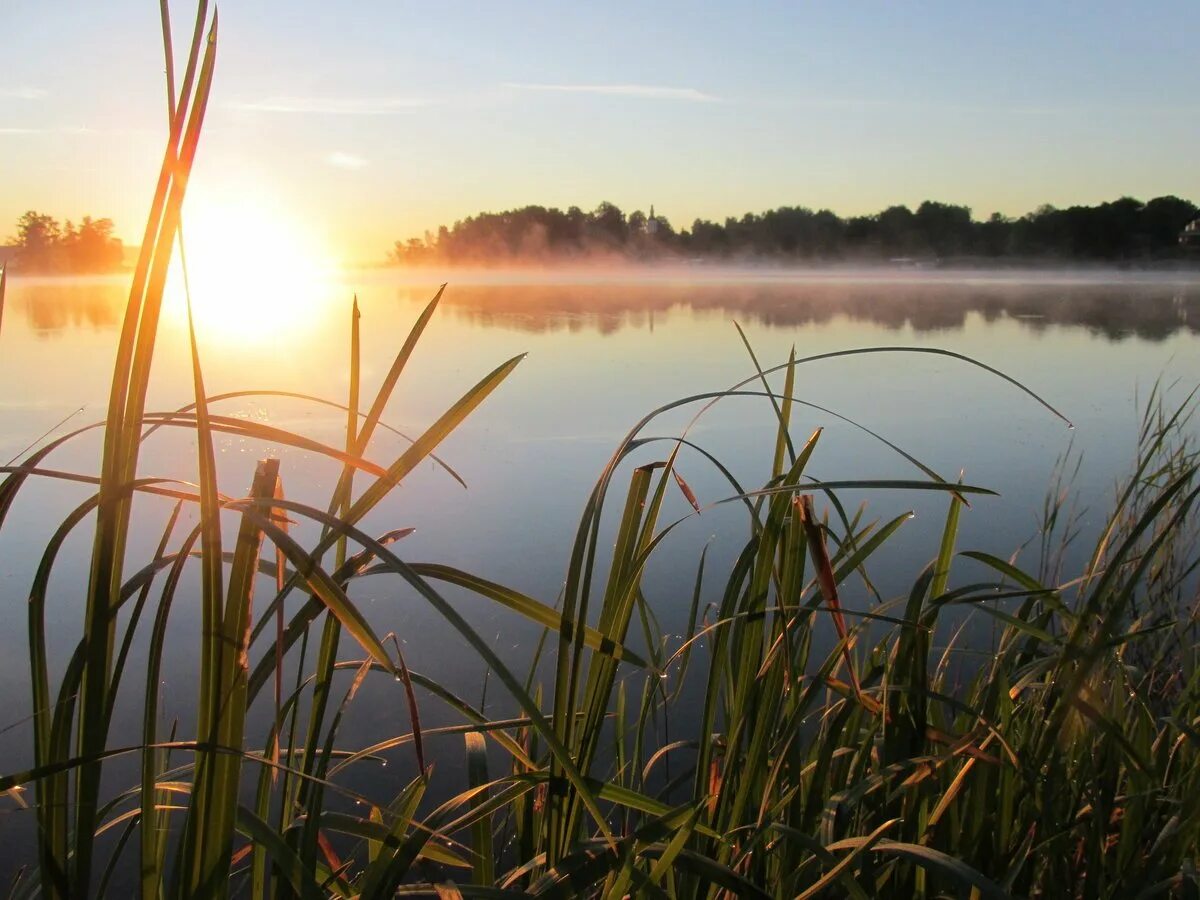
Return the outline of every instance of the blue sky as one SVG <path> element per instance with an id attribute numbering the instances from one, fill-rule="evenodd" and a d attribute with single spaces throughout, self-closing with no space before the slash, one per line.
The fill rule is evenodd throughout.
<path id="1" fill-rule="evenodd" d="M 1200 76 L 1194 42 L 1200 33 L 1200 4 L 1187 3 L 543 3 L 289 2 L 223 2 L 216 85 L 196 178 L 196 189 L 215 195 L 252 193 L 280 213 L 306 222 L 347 259 L 381 258 L 390 242 L 479 211 L 533 203 L 590 208 L 606 198 L 629 210 L 654 204 L 677 225 L 795 203 L 851 214 L 932 198 L 1015 215 L 1046 201 L 1060 206 L 1174 192 L 1200 202 Z M 0 238 L 20 212 L 32 206 L 59 216 L 111 215 L 124 236 L 135 240 L 155 174 L 165 120 L 157 10 L 155 0 L 6 0 L 0 94 Z M 186 29 L 191 9 L 174 2 L 177 37 Z"/>

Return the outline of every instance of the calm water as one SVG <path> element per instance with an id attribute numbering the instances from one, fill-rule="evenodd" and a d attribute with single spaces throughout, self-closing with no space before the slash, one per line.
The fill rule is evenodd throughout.
<path id="1" fill-rule="evenodd" d="M 384 418 L 415 435 L 482 375 L 513 354 L 529 353 L 510 380 L 438 451 L 470 484 L 465 491 L 432 465 L 423 465 L 366 523 L 368 532 L 415 525 L 417 532 L 398 546 L 406 559 L 453 564 L 555 602 L 582 502 L 613 448 L 642 414 L 677 397 L 727 387 L 754 372 L 732 322 L 743 325 L 764 365 L 782 362 L 793 345 L 800 355 L 875 345 L 939 347 L 965 353 L 1018 377 L 1075 422 L 1074 432 L 1023 394 L 977 368 L 930 355 L 857 357 L 805 365 L 797 381 L 799 395 L 877 431 L 943 474 L 1000 490 L 964 514 L 961 545 L 1009 555 L 1029 539 L 1056 460 L 1071 444 L 1084 455 L 1078 491 L 1097 518 L 1132 456 L 1137 421 L 1136 400 L 1161 374 L 1187 387 L 1200 382 L 1200 283 L 1167 278 L 1138 281 L 1094 275 L 1023 282 L 1016 278 L 775 276 L 729 273 L 701 278 L 585 281 L 454 279 Z M 435 284 L 372 271 L 256 310 L 257 297 L 210 303 L 199 324 L 209 392 L 251 388 L 298 391 L 340 402 L 346 394 L 350 299 L 356 291 L 362 312 L 364 398 L 370 397 Z M 67 416 L 72 426 L 102 418 L 126 287 L 124 280 L 74 282 L 12 280 L 0 338 L 0 463 L 17 454 Z M 7 699 L 0 716 L 0 747 L 8 771 L 28 760 L 28 680 L 24 622 L 28 584 L 49 533 L 86 491 L 55 484 L 29 486 L 0 532 L 0 608 L 9 626 L 0 633 L 0 681 Z M 445 680 L 472 700 L 480 697 L 485 674 L 426 608 L 387 579 L 370 579 L 354 591 L 381 632 L 396 631 L 412 668 Z M 738 550 L 744 524 L 734 505 L 694 515 L 662 548 L 647 580 L 648 595 L 669 630 L 681 631 L 700 549 L 710 544 L 710 573 Z M 691 436 L 727 463 L 747 486 L 762 483 L 772 458 L 772 414 L 765 398 L 728 399 L 696 424 Z M 807 407 L 796 416 L 794 437 L 802 441 L 816 426 L 826 429 L 809 471 L 823 478 L 920 476 L 902 458 L 836 417 Z M 280 455 L 287 495 L 323 506 L 339 467 L 292 450 L 218 436 L 222 489 L 233 496 L 246 490 L 258 457 Z M 911 508 L 917 515 L 879 560 L 880 587 L 895 595 L 932 555 L 945 501 L 929 495 L 876 494 L 869 497 L 872 517 L 891 517 Z M 58 669 L 82 628 L 81 587 L 89 542 L 85 527 L 65 548 L 52 585 L 48 628 Z M 223 402 L 219 411 L 285 426 L 339 446 L 344 416 L 335 410 L 292 400 L 253 398 Z M 148 408 L 165 411 L 189 402 L 191 389 L 182 316 L 176 304 L 165 314 Z M 196 663 L 198 609 L 183 601 L 172 616 L 166 718 L 185 715 L 193 693 L 187 674 Z M 516 665 L 528 658 L 538 634 L 513 617 L 454 594 L 472 620 Z M 194 446 L 186 432 L 166 430 L 146 444 L 142 473 L 195 478 Z M 360 704 L 347 728 L 352 739 L 405 730 L 403 705 L 392 691 L 372 687 L 382 702 Z M 729 494 L 706 462 L 685 452 L 678 468 L 704 504 Z M 135 553 L 147 556 L 170 509 L 167 502 L 141 500 Z M 49 458 L 55 468 L 95 471 L 100 447 L 94 434 Z M 383 434 L 369 455 L 385 464 L 403 449 L 402 440 Z M 660 419 L 647 433 L 676 435 L 695 408 Z M 117 710 L 117 735 L 141 722 L 138 697 Z M 17 828 L 12 815 L 0 814 L 0 838 Z M 846 605 L 865 604 L 860 587 L 850 587 Z M 683 516 L 689 507 L 673 495 L 671 513 Z M 488 709 L 506 707 L 493 685 Z M 431 725 L 443 719 L 432 706 L 423 715 Z M 141 689 L 136 660 L 130 685 Z M 867 498 L 848 491 L 847 506 Z"/>

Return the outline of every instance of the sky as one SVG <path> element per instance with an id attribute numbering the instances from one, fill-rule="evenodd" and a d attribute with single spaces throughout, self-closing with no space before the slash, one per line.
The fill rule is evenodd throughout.
<path id="1" fill-rule="evenodd" d="M 1173 193 L 1200 202 L 1200 78 L 1195 49 L 1200 7 L 1196 2 L 879 2 L 603 3 L 229 0 L 221 4 L 216 83 L 191 189 L 215 205 L 249 203 L 302 226 L 346 262 L 382 260 L 392 243 L 475 213 L 533 204 L 590 209 L 607 199 L 628 211 L 653 205 L 676 226 L 789 204 L 854 215 L 929 199 L 968 205 L 978 217 L 1023 214 L 1046 202 L 1058 206 Z M 0 87 L 0 241 L 26 208 L 76 220 L 84 215 L 112 217 L 122 238 L 137 243 L 156 175 L 167 122 L 157 0 L 2 0 Z M 177 41 L 189 32 L 194 6 L 172 2 Z"/>

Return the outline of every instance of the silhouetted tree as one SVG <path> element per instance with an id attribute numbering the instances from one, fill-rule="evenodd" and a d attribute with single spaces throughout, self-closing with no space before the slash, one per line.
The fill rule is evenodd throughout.
<path id="1" fill-rule="evenodd" d="M 11 241 L 18 248 L 17 266 L 28 271 L 82 273 L 103 272 L 118 269 L 122 263 L 123 251 L 121 242 L 113 236 L 114 225 L 111 219 L 104 218 L 95 220 L 85 215 L 77 229 L 69 219 L 63 227 L 53 217 L 30 210 L 17 219 L 16 235 Z"/>
<path id="2" fill-rule="evenodd" d="M 915 216 L 905 205 L 889 207 L 878 215 L 879 234 L 882 246 L 886 253 L 901 255 L 908 255 L 918 250 L 916 234 Z"/>
<path id="3" fill-rule="evenodd" d="M 600 204 L 590 217 L 591 235 L 602 242 L 613 248 L 620 248 L 625 244 L 629 231 L 625 217 L 621 210 L 613 204 L 606 201 Z"/>
<path id="4" fill-rule="evenodd" d="M 976 251 L 987 257 L 1000 257 L 1009 252 L 1012 240 L 1013 226 L 1012 220 L 995 211 L 985 222 L 979 223 L 976 227 Z"/>
<path id="5" fill-rule="evenodd" d="M 85 215 L 76 231 L 69 221 L 62 237 L 62 246 L 67 267 L 73 272 L 99 272 L 115 270 L 120 267 L 123 255 L 122 243 L 113 237 L 114 224 L 110 218 L 95 220 Z"/>
<path id="6" fill-rule="evenodd" d="M 1200 216 L 1200 209 L 1190 202 L 1171 195 L 1153 199 L 1146 203 L 1141 212 L 1141 226 L 1152 251 L 1159 253 L 1176 247 L 1179 234 L 1189 222 Z"/>
<path id="7" fill-rule="evenodd" d="M 62 230 L 57 220 L 50 216 L 29 210 L 18 219 L 16 239 L 12 242 L 19 248 L 17 263 L 20 268 L 38 271 L 45 271 L 57 269 L 60 263 L 60 244 L 62 237 Z"/>
<path id="8" fill-rule="evenodd" d="M 959 255 L 969 251 L 972 237 L 972 221 L 969 207 L 955 206 L 926 200 L 918 208 L 913 217 L 913 222 L 924 246 L 940 257 Z"/>
<path id="9" fill-rule="evenodd" d="M 793 261 L 884 260 L 906 257 L 953 259 L 974 256 L 1054 261 L 1087 260 L 1122 262 L 1180 257 L 1189 252 L 1178 244 L 1179 233 L 1200 211 L 1190 202 L 1170 195 L 1144 203 L 1129 197 L 1092 207 L 1076 206 L 1061 210 L 1047 205 L 1015 220 L 996 213 L 984 221 L 973 221 L 969 207 L 925 200 L 914 211 L 905 206 L 892 206 L 875 215 L 844 219 L 826 209 L 815 212 L 803 206 L 788 206 L 726 219 L 721 223 L 696 218 L 689 230 L 675 231 L 665 216 L 655 214 L 656 227 L 650 230 L 646 214 L 639 209 L 626 216 L 618 206 L 605 201 L 589 214 L 574 206 L 565 211 L 535 205 L 499 213 L 482 213 L 439 229 L 437 234 L 396 243 L 392 256 L 400 263 L 447 262 L 489 263 L 556 260 L 623 255 L 631 259 L 698 258 Z"/>

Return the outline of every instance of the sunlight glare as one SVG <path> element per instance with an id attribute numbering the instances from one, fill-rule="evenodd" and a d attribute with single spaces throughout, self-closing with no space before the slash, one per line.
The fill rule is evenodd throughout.
<path id="1" fill-rule="evenodd" d="M 188 280 L 198 334 L 213 340 L 241 344 L 272 341 L 312 330 L 323 318 L 332 295 L 335 267 L 317 240 L 282 208 L 250 193 L 214 199 L 201 195 L 189 200 L 183 215 L 183 230 Z M 170 308 L 180 323 L 186 323 L 186 306 L 179 252 L 173 258 L 168 291 Z"/>

